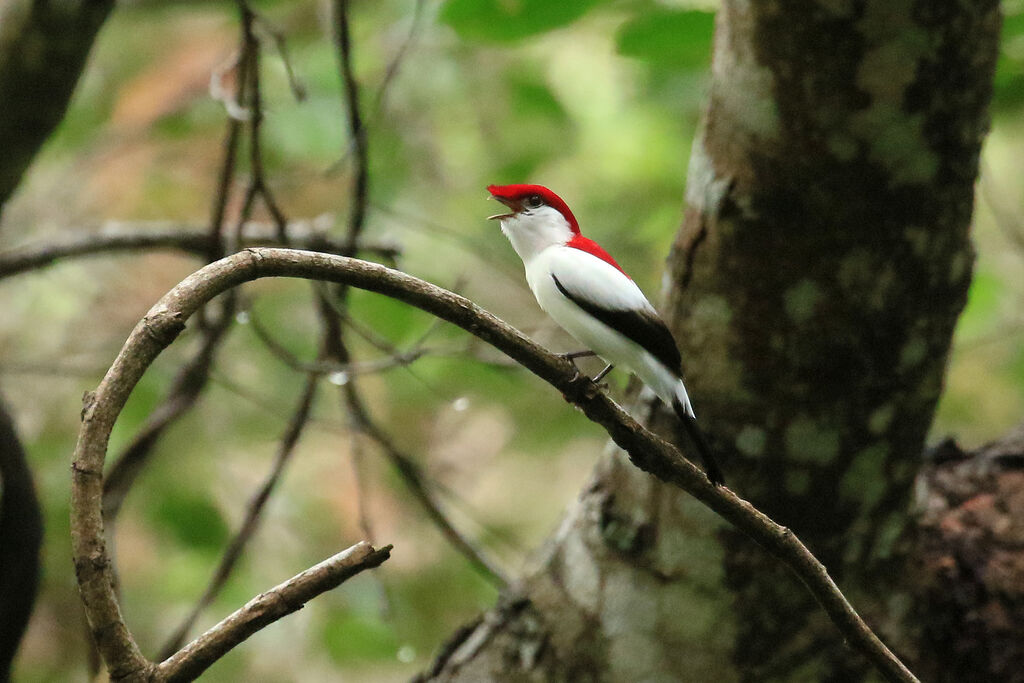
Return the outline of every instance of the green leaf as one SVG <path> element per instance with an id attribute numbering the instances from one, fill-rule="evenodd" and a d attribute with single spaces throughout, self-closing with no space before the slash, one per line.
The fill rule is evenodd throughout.
<path id="1" fill-rule="evenodd" d="M 999 55 L 994 82 L 994 105 L 1000 109 L 1018 108 L 1024 100 L 1024 14 L 1009 14 L 1004 18 L 1001 35 Z"/>
<path id="2" fill-rule="evenodd" d="M 974 275 L 968 294 L 968 302 L 959 320 L 957 332 L 964 339 L 971 339 L 982 335 L 990 331 L 997 321 L 1000 302 L 1004 300 L 1004 285 L 1000 278 L 992 273 L 984 270 L 979 270 Z"/>
<path id="3" fill-rule="evenodd" d="M 660 65 L 671 66 L 675 68 L 705 68 L 710 62 L 712 37 L 714 28 L 714 13 L 696 10 L 646 12 L 623 25 L 616 36 L 617 47 L 620 54 L 641 59 Z"/>
<path id="4" fill-rule="evenodd" d="M 185 490 L 165 489 L 149 510 L 153 522 L 170 533 L 181 542 L 190 546 L 216 552 L 226 542 L 229 531 L 227 525 L 216 506 L 200 490 Z"/>
<path id="5" fill-rule="evenodd" d="M 328 615 L 323 626 L 322 641 L 327 652 L 335 662 L 346 663 L 357 661 L 392 659 L 397 648 L 397 643 L 392 627 L 372 615 L 362 615 L 333 610 Z"/>
<path id="6" fill-rule="evenodd" d="M 509 43 L 565 26 L 576 20 L 601 0 L 448 0 L 440 12 L 440 20 L 452 27 L 463 40 L 483 42 Z"/>

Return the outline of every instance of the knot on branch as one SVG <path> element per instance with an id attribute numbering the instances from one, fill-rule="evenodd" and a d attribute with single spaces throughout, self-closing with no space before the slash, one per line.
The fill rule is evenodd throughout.
<path id="1" fill-rule="evenodd" d="M 80 416 L 80 421 L 84 422 L 94 406 L 96 402 L 96 395 L 94 391 L 84 391 L 82 398 L 82 408 Z"/>
<path id="2" fill-rule="evenodd" d="M 102 472 L 100 470 L 82 465 L 77 459 L 71 463 L 71 469 L 74 476 L 79 477 L 87 477 L 102 478 Z"/>
<path id="3" fill-rule="evenodd" d="M 574 368 L 576 375 L 570 380 L 568 390 L 563 392 L 563 397 L 567 402 L 579 405 L 595 399 L 601 392 L 602 387 L 591 379 Z"/>
<path id="4" fill-rule="evenodd" d="M 177 311 L 171 312 L 165 311 L 145 316 L 142 322 L 142 328 L 145 335 L 162 347 L 168 346 L 184 330 L 185 326 L 182 314 Z"/>

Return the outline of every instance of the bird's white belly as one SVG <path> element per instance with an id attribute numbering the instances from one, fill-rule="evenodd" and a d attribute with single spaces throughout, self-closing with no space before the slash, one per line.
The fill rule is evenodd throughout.
<path id="1" fill-rule="evenodd" d="M 637 372 L 642 364 L 641 359 L 644 353 L 641 347 L 620 333 L 601 322 L 575 304 L 559 291 L 549 271 L 541 261 L 543 254 L 527 267 L 527 279 L 540 307 L 564 329 L 586 348 L 595 352 L 607 362 L 621 367 L 630 371 Z"/>
<path id="2" fill-rule="evenodd" d="M 529 285 L 540 307 L 564 329 L 587 349 L 593 351 L 608 363 L 637 375 L 643 383 L 650 387 L 666 404 L 670 404 L 681 388 L 681 383 L 677 377 L 637 343 L 603 323 L 579 307 L 560 291 L 552 278 L 549 258 L 557 258 L 557 254 L 550 250 L 539 254 L 526 265 L 526 274 Z M 681 399 L 685 406 L 690 404 L 684 390 Z"/>

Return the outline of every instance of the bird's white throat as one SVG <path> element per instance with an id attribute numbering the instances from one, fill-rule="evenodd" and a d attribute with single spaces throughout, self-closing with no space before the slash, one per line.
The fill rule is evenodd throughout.
<path id="1" fill-rule="evenodd" d="M 573 238 L 573 233 L 568 222 L 561 213 L 552 207 L 543 206 L 538 208 L 523 210 L 509 217 L 500 219 L 501 229 L 523 261 L 527 263 L 546 248 L 555 245 L 563 245 Z"/>

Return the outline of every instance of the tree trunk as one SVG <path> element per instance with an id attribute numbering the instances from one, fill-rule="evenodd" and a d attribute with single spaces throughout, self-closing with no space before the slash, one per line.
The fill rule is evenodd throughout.
<path id="1" fill-rule="evenodd" d="M 906 569 L 914 563 L 909 499 L 942 381 L 954 325 L 965 301 L 973 259 L 968 233 L 980 147 L 987 125 L 1000 21 L 998 1 L 882 0 L 766 3 L 726 0 L 719 12 L 706 128 L 691 154 L 686 217 L 670 259 L 666 313 L 679 339 L 699 419 L 715 438 L 730 486 L 805 540 L 872 626 L 913 663 L 922 642 L 918 632 L 905 626 L 915 604 Z M 523 581 L 477 623 L 455 636 L 426 678 L 449 681 L 859 680 L 869 676 L 868 663 L 851 653 L 802 585 L 749 541 L 688 498 L 635 470 L 615 453 L 599 464 L 591 483 Z"/>

